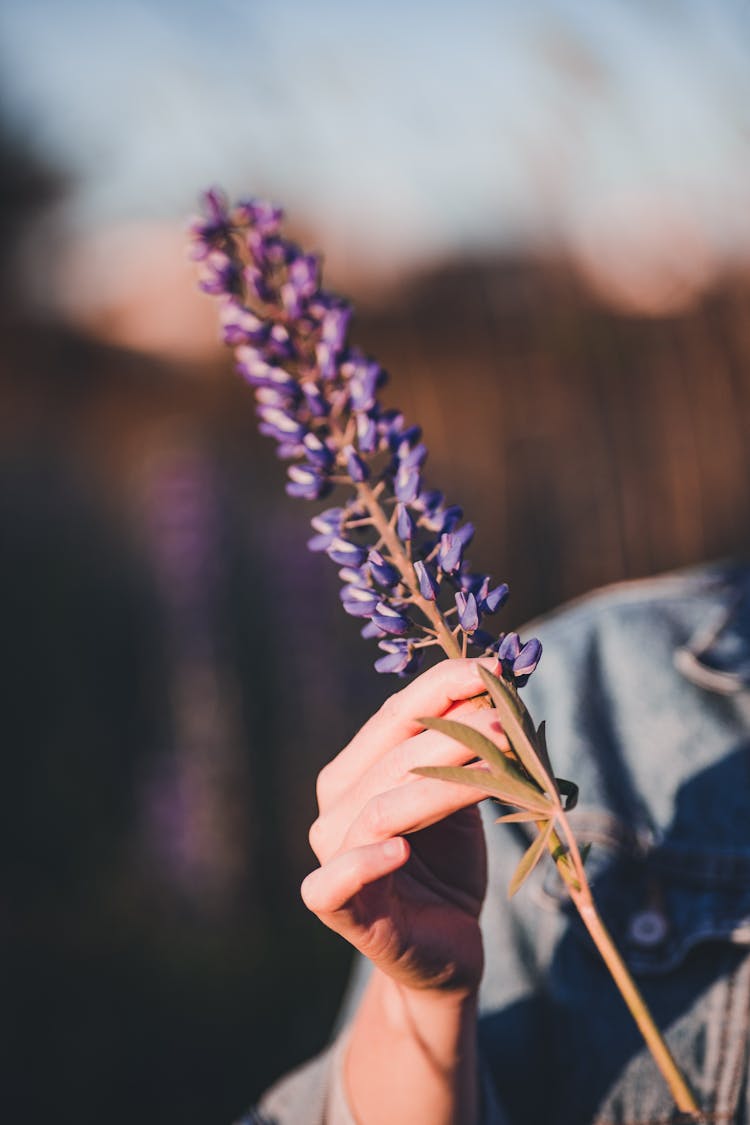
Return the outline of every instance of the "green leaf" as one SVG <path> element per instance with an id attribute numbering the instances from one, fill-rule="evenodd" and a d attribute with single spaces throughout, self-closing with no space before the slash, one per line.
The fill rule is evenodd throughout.
<path id="1" fill-rule="evenodd" d="M 547 818 L 554 810 L 554 806 L 534 788 L 525 782 L 517 782 L 513 779 L 501 779 L 486 771 L 467 767 L 431 767 L 427 766 L 413 769 L 414 774 L 462 784 L 478 789 L 490 796 L 498 797 L 505 803 L 532 810 L 537 814 L 537 818 Z"/>
<path id="2" fill-rule="evenodd" d="M 480 665 L 479 670 L 482 679 L 499 714 L 501 724 L 507 738 L 525 769 L 542 790 L 557 795 L 554 780 L 547 772 L 536 749 L 532 743 L 507 689 L 501 680 Z"/>
<path id="3" fill-rule="evenodd" d="M 513 823 L 536 822 L 543 819 L 539 813 L 529 810 L 517 812 L 504 815 L 496 819 L 495 823 Z"/>
<path id="4" fill-rule="evenodd" d="M 566 797 L 564 811 L 570 811 L 576 806 L 579 792 L 579 788 L 576 783 L 562 778 L 556 778 L 555 781 L 559 792 Z"/>
<path id="5" fill-rule="evenodd" d="M 544 853 L 548 841 L 553 831 L 554 821 L 550 819 L 543 830 L 539 834 L 523 856 L 514 874 L 508 889 L 508 898 L 513 897 L 533 871 Z"/>
<path id="6" fill-rule="evenodd" d="M 531 786 L 525 775 L 512 760 L 508 758 L 490 738 L 468 725 L 447 719 L 427 717 L 417 720 L 427 728 L 433 729 L 446 735 L 466 746 L 489 765 L 492 772 L 498 778 L 509 779 L 532 789 L 533 793 L 538 793 L 537 787 Z"/>

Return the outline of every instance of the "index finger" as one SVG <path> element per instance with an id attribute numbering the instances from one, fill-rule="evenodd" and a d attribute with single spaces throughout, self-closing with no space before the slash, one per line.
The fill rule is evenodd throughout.
<path id="1" fill-rule="evenodd" d="M 455 704 L 481 694 L 486 690 L 479 673 L 479 665 L 493 670 L 498 666 L 495 658 L 468 659 L 454 658 L 444 660 L 422 674 L 400 691 L 389 697 L 375 714 L 368 720 L 351 741 L 324 769 L 329 788 L 345 789 L 380 757 L 424 728 L 419 719 L 424 716 L 439 716 L 444 714 Z"/>

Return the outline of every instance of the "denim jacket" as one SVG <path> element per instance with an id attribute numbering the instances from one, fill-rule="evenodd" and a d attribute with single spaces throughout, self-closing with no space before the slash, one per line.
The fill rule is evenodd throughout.
<path id="1" fill-rule="evenodd" d="M 747 1073 L 750 987 L 750 570 L 719 565 L 610 588 L 581 600 L 529 628 L 544 642 L 544 658 L 522 694 L 535 721 L 545 718 L 554 772 L 580 785 L 580 803 L 571 816 L 578 840 L 592 842 L 587 868 L 599 909 L 709 1121 L 750 1125 Z M 510 903 L 505 888 L 529 838 L 525 825 L 496 825 L 497 808 L 485 801 L 490 887 L 482 916 L 487 965 L 481 991 L 479 1031 L 486 1122 L 520 1125 L 659 1125 L 679 1120 L 667 1089 L 593 944 L 563 893 L 554 866 L 543 863 Z M 329 1054 L 277 1086 L 248 1120 L 285 1125 L 320 1125 L 336 1115 L 325 1103 L 337 1081 Z M 356 1003 L 368 971 L 364 964 L 358 968 L 344 1009 L 343 1026 Z"/>

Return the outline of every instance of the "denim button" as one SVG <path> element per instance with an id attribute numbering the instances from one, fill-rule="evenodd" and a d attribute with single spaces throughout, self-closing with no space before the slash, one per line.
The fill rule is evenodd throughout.
<path id="1" fill-rule="evenodd" d="M 668 928 L 667 921 L 663 913 L 654 909 L 646 909 L 635 914 L 631 917 L 628 927 L 628 938 L 635 945 L 644 949 L 654 948 L 663 942 L 667 934 Z"/>

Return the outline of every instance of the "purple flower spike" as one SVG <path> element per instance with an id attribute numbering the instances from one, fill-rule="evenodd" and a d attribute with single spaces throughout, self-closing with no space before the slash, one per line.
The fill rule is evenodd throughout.
<path id="1" fill-rule="evenodd" d="M 448 655 L 456 655 L 468 639 L 474 651 L 499 652 L 503 676 L 520 684 L 535 666 L 541 651 L 536 641 L 522 646 L 516 634 L 501 635 L 497 641 L 479 628 L 483 614 L 494 613 L 506 600 L 508 587 L 473 571 L 463 557 L 475 531 L 458 506 L 449 506 L 441 492 L 424 486 L 422 475 L 428 455 L 420 426 L 409 424 L 400 410 L 384 407 L 378 395 L 388 376 L 376 361 L 348 343 L 352 305 L 322 286 L 319 259 L 283 236 L 281 209 L 254 197 L 231 207 L 222 192 L 212 188 L 203 199 L 203 215 L 191 224 L 192 256 L 197 260 L 201 287 L 217 298 L 224 340 L 234 350 L 238 373 L 253 388 L 260 432 L 274 438 L 277 458 L 289 461 L 286 491 L 292 496 L 315 501 L 338 486 L 350 487 L 349 497 L 313 518 L 309 549 L 327 553 L 340 568 L 341 600 L 347 613 L 366 620 L 362 634 L 380 639 L 378 670 L 405 674 L 415 669 L 427 647 L 440 641 Z M 392 540 L 396 532 L 404 553 Z"/>
<path id="2" fill-rule="evenodd" d="M 451 574 L 458 570 L 462 560 L 463 544 L 456 533 L 448 533 L 441 536 L 440 546 L 438 554 L 438 564 L 445 574 Z"/>
<path id="3" fill-rule="evenodd" d="M 379 601 L 372 615 L 372 620 L 383 632 L 391 635 L 400 636 L 404 634 L 409 630 L 411 623 L 406 615 L 384 601 Z"/>
<path id="4" fill-rule="evenodd" d="M 364 563 L 367 553 L 365 549 L 338 536 L 328 546 L 327 553 L 331 559 L 339 565 L 358 568 Z"/>
<path id="5" fill-rule="evenodd" d="M 455 601 L 458 612 L 458 619 L 462 629 L 468 633 L 473 633 L 479 623 L 479 614 L 477 604 L 475 597 L 472 593 L 466 594 L 460 591 L 455 594 Z"/>
<path id="6" fill-rule="evenodd" d="M 392 589 L 401 581 L 401 576 L 397 568 L 383 558 L 382 552 L 372 549 L 369 554 L 368 561 L 370 572 L 377 583 L 382 586 L 388 589 Z"/>
<path id="7" fill-rule="evenodd" d="M 420 592 L 423 597 L 430 601 L 436 600 L 439 592 L 439 586 L 436 577 L 431 569 L 421 560 L 416 560 L 413 565 L 418 580 Z"/>

